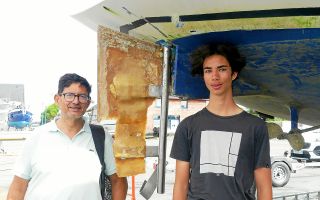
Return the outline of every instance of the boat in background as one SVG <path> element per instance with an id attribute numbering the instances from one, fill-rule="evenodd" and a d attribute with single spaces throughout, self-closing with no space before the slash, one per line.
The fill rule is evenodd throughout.
<path id="1" fill-rule="evenodd" d="M 9 130 L 11 126 L 12 127 L 16 129 L 23 129 L 26 127 L 31 127 L 32 121 L 32 113 L 28 111 L 22 106 L 21 105 L 16 108 L 12 110 L 9 111 L 8 116 L 8 120 L 7 122 L 8 128 Z"/>
<path id="2" fill-rule="evenodd" d="M 8 130 L 8 113 L 16 108 L 17 108 L 21 107 L 22 103 L 17 101 L 11 101 L 7 98 L 0 98 L 0 131 L 4 131 Z"/>

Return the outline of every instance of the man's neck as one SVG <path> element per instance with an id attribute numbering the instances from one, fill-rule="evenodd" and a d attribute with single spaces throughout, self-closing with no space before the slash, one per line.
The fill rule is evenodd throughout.
<path id="1" fill-rule="evenodd" d="M 84 124 L 84 120 L 82 118 L 76 119 L 69 119 L 61 117 L 61 118 L 56 121 L 56 124 L 59 129 L 71 139 L 83 128 Z"/>
<path id="2" fill-rule="evenodd" d="M 207 105 L 207 109 L 211 112 L 217 115 L 222 116 L 232 116 L 240 113 L 243 111 L 234 101 L 232 97 L 228 96 L 213 96 L 211 95 L 209 100 L 209 104 Z"/>

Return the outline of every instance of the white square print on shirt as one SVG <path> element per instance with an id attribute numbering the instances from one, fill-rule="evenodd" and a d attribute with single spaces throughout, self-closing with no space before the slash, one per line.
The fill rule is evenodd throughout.
<path id="1" fill-rule="evenodd" d="M 235 169 L 238 157 L 242 134 L 241 133 L 221 131 L 207 130 L 209 131 L 202 131 L 201 135 L 200 150 L 200 173 L 210 173 L 223 174 L 227 176 L 234 176 Z"/>

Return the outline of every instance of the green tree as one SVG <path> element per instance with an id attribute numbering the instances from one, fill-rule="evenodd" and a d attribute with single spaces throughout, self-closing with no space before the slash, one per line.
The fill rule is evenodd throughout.
<path id="1" fill-rule="evenodd" d="M 49 122 L 56 117 L 59 111 L 59 107 L 55 104 L 50 104 L 52 105 L 47 106 L 45 110 L 41 113 L 41 124 L 44 124 Z"/>

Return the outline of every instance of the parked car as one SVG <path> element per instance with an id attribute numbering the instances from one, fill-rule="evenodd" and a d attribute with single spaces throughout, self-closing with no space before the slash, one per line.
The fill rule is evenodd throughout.
<path id="1" fill-rule="evenodd" d="M 175 132 L 176 129 L 180 122 L 180 116 L 178 115 L 168 115 L 167 122 L 167 131 L 170 132 Z M 155 115 L 153 118 L 153 135 L 157 137 L 158 135 L 159 137 L 160 123 L 160 117 L 159 115 Z"/>
<path id="2" fill-rule="evenodd" d="M 291 173 L 296 171 L 293 168 L 291 161 L 291 159 L 284 156 L 272 156 L 271 159 L 271 165 L 272 181 L 272 185 L 275 187 L 282 187 L 286 185 L 289 181 Z"/>
<path id="3" fill-rule="evenodd" d="M 309 142 L 305 142 L 303 147 L 302 149 L 298 151 L 293 149 L 292 148 L 290 156 L 292 159 L 296 159 L 298 162 L 305 161 L 310 162 L 315 161 L 319 162 L 320 160 L 320 142 L 319 140 L 317 141 Z"/>

